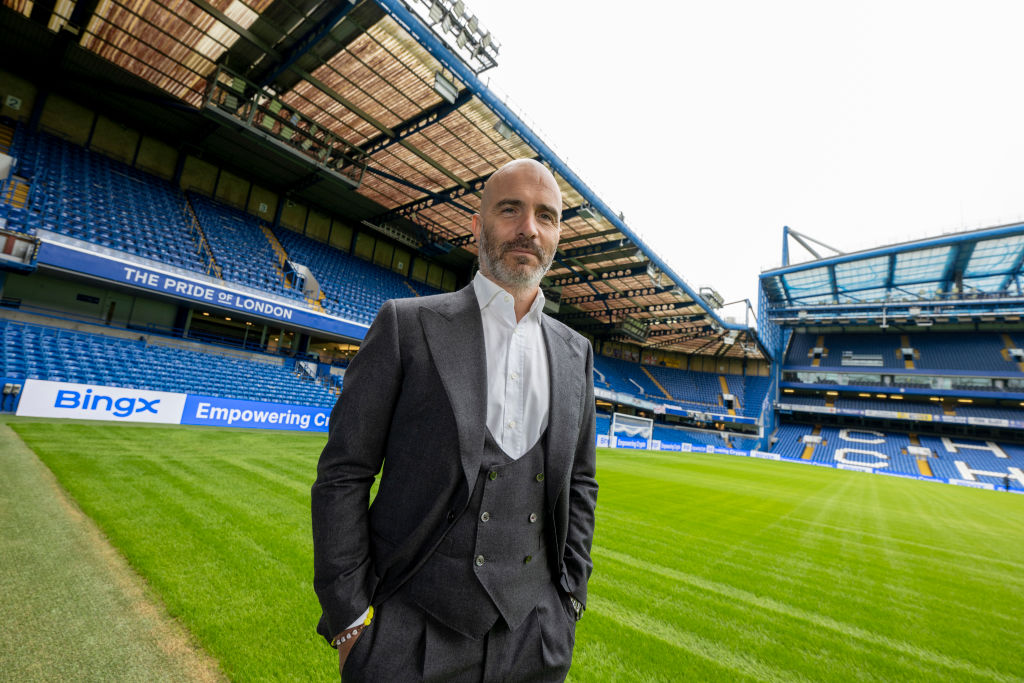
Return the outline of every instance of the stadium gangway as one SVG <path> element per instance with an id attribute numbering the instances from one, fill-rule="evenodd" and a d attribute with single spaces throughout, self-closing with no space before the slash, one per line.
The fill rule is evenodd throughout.
<path id="1" fill-rule="evenodd" d="M 367 156 L 359 149 L 322 127 L 295 107 L 285 104 L 273 89 L 258 86 L 221 65 L 209 78 L 202 105 L 202 111 L 220 118 L 229 120 L 233 128 L 238 128 L 284 152 L 294 156 L 315 167 L 319 171 L 344 182 L 353 188 L 359 187 L 367 165 Z"/>

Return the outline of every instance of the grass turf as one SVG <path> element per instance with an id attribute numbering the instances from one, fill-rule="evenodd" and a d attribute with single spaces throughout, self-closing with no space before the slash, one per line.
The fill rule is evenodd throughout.
<path id="1" fill-rule="evenodd" d="M 579 626 L 572 681 L 705 680 L 1022 680 L 1024 661 L 1019 641 L 1024 625 L 1024 497 L 801 465 L 712 455 L 666 455 L 600 451 L 598 479 L 601 486 L 588 612 Z M 323 434 L 59 422 L 14 421 L 11 425 L 54 472 L 67 489 L 231 677 L 237 680 L 337 679 L 332 651 L 312 632 L 319 610 L 311 589 L 309 491 Z"/>

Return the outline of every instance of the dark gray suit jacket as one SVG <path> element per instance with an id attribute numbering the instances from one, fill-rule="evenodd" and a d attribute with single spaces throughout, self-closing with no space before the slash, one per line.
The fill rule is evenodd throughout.
<path id="1" fill-rule="evenodd" d="M 329 440 L 321 455 L 312 495 L 312 524 L 314 547 L 314 587 L 324 611 L 317 630 L 329 640 L 347 627 L 369 606 L 384 601 L 424 563 L 451 523 L 466 506 L 479 471 L 486 430 L 486 367 L 481 314 L 472 284 L 455 293 L 388 301 L 381 309 L 345 375 L 343 391 L 331 415 Z M 551 392 L 545 477 L 553 573 L 563 590 L 584 603 L 592 564 L 590 555 L 597 490 L 595 478 L 595 411 L 592 374 L 593 352 L 587 339 L 545 314 L 541 324 L 549 358 Z M 382 476 L 373 506 L 369 506 L 370 487 L 379 470 Z"/>

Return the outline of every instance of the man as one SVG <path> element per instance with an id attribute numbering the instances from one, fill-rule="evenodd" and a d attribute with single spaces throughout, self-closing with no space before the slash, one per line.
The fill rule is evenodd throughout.
<path id="1" fill-rule="evenodd" d="M 324 612 L 317 631 L 338 647 L 342 679 L 357 681 L 562 681 L 570 666 L 576 622 L 585 607 L 597 488 L 595 478 L 595 414 L 590 343 L 544 313 L 539 283 L 551 264 L 560 236 L 561 195 L 552 173 L 534 160 L 518 160 L 501 167 L 487 182 L 471 228 L 478 242 L 480 270 L 470 285 L 455 293 L 385 302 L 346 374 L 344 390 L 332 414 L 329 440 L 321 456 L 312 495 L 315 588 Z M 368 509 L 371 485 L 380 470 L 379 490 Z"/>

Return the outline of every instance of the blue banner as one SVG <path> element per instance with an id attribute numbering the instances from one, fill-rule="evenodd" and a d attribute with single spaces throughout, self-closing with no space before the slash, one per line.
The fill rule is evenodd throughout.
<path id="1" fill-rule="evenodd" d="M 89 275 L 120 284 L 222 308 L 240 311 L 267 319 L 286 322 L 359 340 L 365 337 L 368 326 L 315 312 L 299 307 L 234 291 L 228 283 L 217 285 L 141 266 L 137 264 L 51 242 L 42 242 L 38 259 L 40 264 Z"/>
<path id="2" fill-rule="evenodd" d="M 246 428 L 324 432 L 328 431 L 329 408 L 293 405 L 196 395 L 188 394 L 181 419 L 181 424 L 192 425 L 225 426 Z"/>

